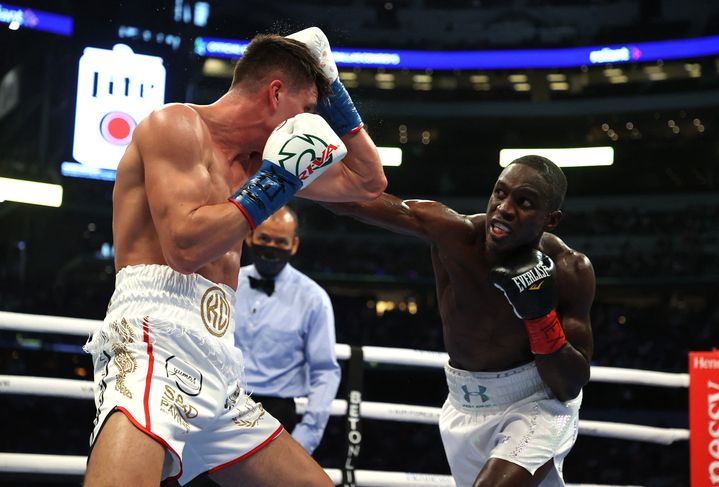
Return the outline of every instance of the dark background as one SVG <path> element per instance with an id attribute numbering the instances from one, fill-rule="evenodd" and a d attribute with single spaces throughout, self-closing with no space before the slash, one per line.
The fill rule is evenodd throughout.
<path id="1" fill-rule="evenodd" d="M 686 373 L 688 350 L 711 350 L 718 342 L 719 196 L 717 189 L 719 79 L 717 57 L 578 68 L 431 73 L 397 70 L 395 89 L 382 89 L 376 82 L 377 69 L 341 69 L 357 76 L 351 92 L 377 145 L 403 147 L 403 166 L 386 168 L 388 191 L 399 196 L 437 199 L 464 213 L 483 212 L 489 190 L 500 171 L 497 152 L 503 147 L 556 147 L 610 145 L 616 150 L 613 167 L 565 169 L 569 184 L 564 221 L 556 233 L 592 259 L 599 284 L 592 315 L 596 346 L 593 364 Z M 85 45 L 107 48 L 120 41 L 143 53 L 163 56 L 168 72 L 167 101 L 211 102 L 228 88 L 229 77 L 210 73 L 205 60 L 191 53 L 196 35 L 248 39 L 260 32 L 288 33 L 314 24 L 323 28 L 334 46 L 445 50 L 565 47 L 685 38 L 719 34 L 719 4 L 710 1 L 534 0 L 411 0 L 389 1 L 360 0 L 208 2 L 212 12 L 205 28 L 174 20 L 174 10 L 182 1 L 73 2 L 75 1 L 14 2 L 75 17 L 75 32 L 70 38 L 29 30 L 10 31 L 0 23 L 0 78 L 14 70 L 19 74 L 19 103 L 0 119 L 0 176 L 62 184 L 65 192 L 61 208 L 47 208 L 8 202 L 0 203 L 0 309 L 5 311 L 101 319 L 115 282 L 112 257 L 100 250 L 111 248 L 111 182 L 61 177 L 60 162 L 71 159 L 77 62 Z M 443 350 L 428 248 L 421 242 L 335 217 L 315 204 L 298 199 L 292 204 L 300 214 L 302 245 L 294 264 L 321 283 L 333 296 L 338 343 Z M 565 463 L 565 479 L 572 483 L 608 483 L 656 486 L 688 486 L 688 442 L 665 445 L 581 436 Z M 0 451 L 85 455 L 94 411 L 92 402 L 57 398 L 1 395 L 0 406 L 7 421 L 0 436 Z M 687 429 L 687 390 L 592 383 L 586 386 L 581 418 Z M 448 474 L 437 428 L 429 425 L 366 420 L 359 468 Z M 0 335 L 0 373 L 90 379 L 93 370 L 79 338 L 2 331 Z M 440 406 L 446 394 L 442 371 L 366 364 L 364 400 Z M 339 468 L 343 462 L 343 421 L 333 417 L 315 456 L 324 467 Z M 117 39 L 123 24 L 182 37 L 179 48 L 140 39 Z M 78 484 L 80 479 L 0 476 L 2 485 Z M 550 90 L 547 74 L 564 74 L 571 88 L 561 92 Z M 413 89 L 412 74 L 433 74 L 431 91 Z M 507 78 L 526 73 L 532 90 L 517 93 Z M 611 84 L 606 69 L 621 69 L 628 82 Z M 475 75 L 487 75 L 487 88 L 475 89 L 470 80 Z M 396 309 L 379 313 L 378 302 L 392 302 Z M 666 79 L 652 79 L 650 72 L 666 72 Z"/>

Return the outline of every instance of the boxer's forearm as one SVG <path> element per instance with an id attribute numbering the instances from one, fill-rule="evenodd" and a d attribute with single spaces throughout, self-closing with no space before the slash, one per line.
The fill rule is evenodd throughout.
<path id="1" fill-rule="evenodd" d="M 204 206 L 189 212 L 186 217 L 163 225 L 158 231 L 163 253 L 169 266 L 181 273 L 192 273 L 208 263 L 217 259 L 236 246 L 250 232 L 250 225 L 244 216 L 230 203 Z M 159 216 L 152 214 L 159 220 Z"/>
<path id="2" fill-rule="evenodd" d="M 378 181 L 368 174 L 359 174 L 350 169 L 344 162 L 329 167 L 322 176 L 318 179 L 319 183 L 303 189 L 296 194 L 301 197 L 319 202 L 348 203 L 373 200 L 379 196 L 386 185 L 386 181 Z"/>
<path id="3" fill-rule="evenodd" d="M 387 187 L 387 181 L 379 154 L 373 141 L 364 128 L 357 133 L 345 135 L 342 139 L 348 150 L 348 156 L 342 161 L 344 165 L 354 176 L 360 182 L 363 187 L 373 195 L 372 198 L 378 197 Z"/>
<path id="4" fill-rule="evenodd" d="M 398 233 L 417 237 L 446 249 L 454 248 L 458 245 L 465 245 L 474 238 L 474 228 L 472 223 L 467 217 L 452 210 L 441 203 L 428 200 L 404 200 L 383 192 L 376 200 L 345 204 L 322 204 L 336 215 L 350 216 L 365 223 L 383 228 Z"/>
<path id="5" fill-rule="evenodd" d="M 590 378 L 590 364 L 584 356 L 568 342 L 559 350 L 549 355 L 535 355 L 535 360 L 539 373 L 543 380 L 550 388 L 559 401 L 567 401 L 577 397 Z"/>
<path id="6" fill-rule="evenodd" d="M 347 147 L 348 153 L 342 161 L 329 167 L 319 179 L 320 183 L 299 191 L 298 196 L 305 198 L 325 202 L 350 202 L 371 200 L 378 197 L 387 186 L 387 181 L 376 148 L 367 133 L 363 130 L 357 133 L 343 137 L 343 141 Z"/>
<path id="7" fill-rule="evenodd" d="M 401 199 L 386 193 L 372 200 L 352 203 L 321 203 L 328 209 L 339 216 L 348 216 L 365 223 L 398 233 L 427 238 L 429 233 L 411 207 Z"/>

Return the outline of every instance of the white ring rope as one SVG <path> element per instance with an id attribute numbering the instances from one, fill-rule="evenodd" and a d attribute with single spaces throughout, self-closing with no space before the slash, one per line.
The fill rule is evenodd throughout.
<path id="1" fill-rule="evenodd" d="M 86 456 L 27 454 L 17 453 L 0 453 L 0 472 L 44 474 L 84 475 L 86 466 Z M 428 474 L 403 472 L 395 472 L 364 470 L 354 470 L 358 485 L 364 487 L 455 487 L 455 483 L 449 475 Z M 324 469 L 335 484 L 341 484 L 341 471 L 337 469 Z M 567 487 L 639 487 L 637 486 L 616 486 L 588 484 L 567 484 Z"/>
<path id="2" fill-rule="evenodd" d="M 65 334 L 83 336 L 88 336 L 101 325 L 102 321 L 40 315 L 14 313 L 0 311 L 0 330 L 12 330 L 42 333 Z M 671 373 L 633 369 L 592 366 L 590 381 L 664 387 L 689 387 L 689 375 L 685 373 Z M 364 362 L 442 368 L 448 362 L 448 354 L 441 352 L 370 346 L 362 346 Z M 346 344 L 336 344 L 337 359 L 348 359 L 350 355 L 350 346 Z"/>
<path id="3" fill-rule="evenodd" d="M 93 399 L 93 385 L 92 381 L 24 376 L 0 375 L 0 394 L 16 394 Z M 689 440 L 689 431 L 685 429 L 651 427 L 638 425 L 579 420 L 579 434 L 593 436 L 619 438 L 667 445 L 680 440 Z M 369 419 L 430 424 L 438 424 L 440 408 L 434 407 L 378 402 L 363 401 L 360 406 L 360 416 Z M 336 399 L 332 402 L 331 415 L 345 416 L 347 409 L 346 400 Z M 302 414 L 306 408 L 307 398 L 295 398 L 297 413 Z"/>
<path id="4" fill-rule="evenodd" d="M 0 375 L 0 394 L 18 394 L 93 399 L 94 383 L 90 381 L 23 376 Z M 0 330 L 6 330 L 89 336 L 103 321 L 6 312 L 0 311 Z M 689 429 L 661 428 L 638 425 L 579 420 L 579 434 L 657 443 L 666 445 L 689 438 Z M 86 457 L 8 453 L 0 453 L 0 472 L 63 474 L 84 475 Z M 689 387 L 689 374 L 671 373 L 632 369 L 595 366 L 591 369 L 591 381 L 669 387 Z M 442 368 L 448 361 L 447 353 L 386 347 L 362 346 L 364 362 Z M 440 408 L 379 402 L 362 402 L 359 413 L 363 418 L 430 424 L 438 424 Z M 431 487 L 442 486 L 451 487 L 455 485 L 450 476 L 429 474 L 356 470 L 357 485 L 365 487 L 396 486 Z M 332 404 L 331 415 L 346 415 L 347 401 L 335 399 Z M 347 359 L 350 355 L 350 345 L 336 344 L 337 359 Z M 335 484 L 341 483 L 341 471 L 337 469 L 325 469 Z M 301 414 L 307 406 L 307 398 L 295 398 L 297 412 Z M 573 487 L 601 487 L 593 484 L 566 484 Z"/>
<path id="5" fill-rule="evenodd" d="M 103 323 L 99 320 L 94 320 L 74 318 L 7 312 L 0 311 L 0 330 L 11 330 L 44 333 L 63 334 L 83 336 L 88 336 Z"/>

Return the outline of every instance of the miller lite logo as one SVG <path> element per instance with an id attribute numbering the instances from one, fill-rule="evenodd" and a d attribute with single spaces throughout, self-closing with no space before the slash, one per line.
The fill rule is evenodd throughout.
<path id="1" fill-rule="evenodd" d="M 164 104 L 166 71 L 161 57 L 137 54 L 127 45 L 117 44 L 110 50 L 91 47 L 85 48 L 79 62 L 74 135 L 73 142 L 73 157 L 78 162 L 94 168 L 115 169 L 127 146 L 138 123 L 152 111 Z"/>
<path id="2" fill-rule="evenodd" d="M 221 337 L 226 333 L 230 319 L 230 307 L 225 292 L 220 287 L 214 286 L 208 289 L 204 294 L 201 301 L 200 312 L 203 323 L 208 331 L 214 336 Z"/>
<path id="3" fill-rule="evenodd" d="M 280 159 L 279 164 L 286 170 L 294 174 L 301 180 L 305 182 L 312 178 L 314 172 L 321 168 L 330 165 L 334 160 L 333 154 L 339 147 L 333 144 L 329 144 L 319 137 L 311 134 L 303 134 L 291 137 L 282 147 L 279 152 Z"/>

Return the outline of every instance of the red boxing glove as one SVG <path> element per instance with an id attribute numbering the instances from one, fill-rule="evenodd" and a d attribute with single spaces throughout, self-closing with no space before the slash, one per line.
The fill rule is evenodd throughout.
<path id="1" fill-rule="evenodd" d="M 566 342 L 566 338 L 561 324 L 554 309 L 548 314 L 539 318 L 528 320 L 523 320 L 529 339 L 532 353 L 541 355 L 550 354 L 561 348 Z"/>

